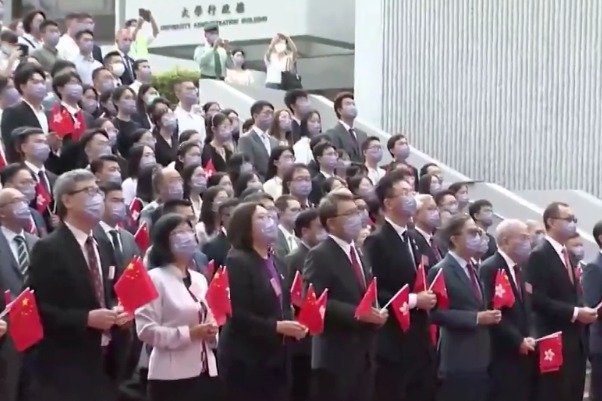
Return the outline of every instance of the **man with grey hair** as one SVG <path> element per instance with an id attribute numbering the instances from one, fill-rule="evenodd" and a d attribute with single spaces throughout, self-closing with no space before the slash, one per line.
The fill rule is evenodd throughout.
<path id="1" fill-rule="evenodd" d="M 428 262 L 426 266 L 427 271 L 441 260 L 444 254 L 440 246 L 440 242 L 436 235 L 436 230 L 441 224 L 441 218 L 440 213 L 433 196 L 426 194 L 420 194 L 416 196 L 417 206 L 417 211 L 414 217 L 414 228 L 409 230 L 409 234 L 415 241 L 419 251 L 420 255 L 424 255 L 428 258 Z"/>
<path id="2" fill-rule="evenodd" d="M 117 308 L 112 289 L 115 276 L 115 269 L 111 250 L 93 238 L 92 231 L 102 217 L 104 210 L 104 198 L 91 171 L 77 169 L 65 173 L 58 178 L 54 187 L 54 197 L 61 222 L 58 228 L 45 238 L 37 242 L 31 254 L 29 273 L 29 285 L 35 292 L 43 323 L 44 338 L 36 347 L 36 361 L 32 365 L 32 399 L 51 401 L 81 400 L 96 401 L 114 400 L 116 396 L 116 385 L 110 381 L 110 375 L 116 372 L 107 372 L 105 361 L 115 361 L 116 348 L 111 339 L 118 335 L 117 330 L 111 331 L 114 326 L 121 326 L 131 320 L 131 316 Z"/>
<path id="3" fill-rule="evenodd" d="M 526 401 L 531 399 L 535 390 L 537 355 L 535 351 L 535 341 L 531 336 L 531 308 L 529 296 L 526 290 L 522 270 L 526 263 L 531 250 L 530 239 L 526 224 L 518 220 L 510 219 L 501 222 L 496 229 L 497 251 L 483 262 L 479 272 L 488 306 L 493 308 L 493 299 L 497 296 L 502 296 L 505 289 L 496 284 L 496 277 L 500 268 L 508 278 L 515 301 L 514 306 L 502 308 L 502 319 L 499 324 L 491 327 L 492 359 L 491 367 L 492 389 L 491 393 L 495 401 Z"/>
<path id="4" fill-rule="evenodd" d="M 534 220 L 528 220 L 524 223 L 526 223 L 530 237 L 532 248 L 533 248 L 541 243 L 545 240 L 546 231 L 543 222 Z"/>

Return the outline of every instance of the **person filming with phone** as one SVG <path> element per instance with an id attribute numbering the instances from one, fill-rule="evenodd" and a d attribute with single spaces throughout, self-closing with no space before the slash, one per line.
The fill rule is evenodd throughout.
<path id="1" fill-rule="evenodd" d="M 149 9 L 140 8 L 138 11 L 139 17 L 136 19 L 131 19 L 125 22 L 125 26 L 131 33 L 133 40 L 129 54 L 134 60 L 140 59 L 148 57 L 148 47 L 158 35 L 160 31 L 159 27 L 154 17 Z"/>
<path id="2" fill-rule="evenodd" d="M 206 43 L 197 47 L 194 53 L 194 61 L 200 66 L 200 79 L 213 79 L 224 80 L 226 72 L 226 64 L 228 56 L 228 48 L 229 44 L 227 40 L 222 39 L 219 35 L 219 27 L 217 23 L 210 23 L 204 26 Z"/>

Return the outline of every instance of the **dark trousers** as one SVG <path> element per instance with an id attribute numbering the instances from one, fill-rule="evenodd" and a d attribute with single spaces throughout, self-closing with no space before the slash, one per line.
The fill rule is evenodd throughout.
<path id="1" fill-rule="evenodd" d="M 474 373 L 448 374 L 444 377 L 439 388 L 437 397 L 437 401 L 486 401 L 489 394 L 489 377 L 487 373 Z"/>
<path id="2" fill-rule="evenodd" d="M 198 377 L 176 380 L 148 380 L 148 401 L 187 401 L 210 400 L 221 400 L 218 378 L 213 378 L 206 375 L 196 376 Z"/>
<path id="3" fill-rule="evenodd" d="M 291 381 L 291 401 L 309 401 L 310 392 L 311 366 L 311 355 L 293 355 L 291 363 L 292 376 Z"/>
<path id="4" fill-rule="evenodd" d="M 534 352 L 527 356 L 518 355 L 518 351 L 516 355 L 495 357 L 490 368 L 491 386 L 490 401 L 533 401 L 535 397 L 538 369 L 537 362 L 538 364 L 537 356 Z"/>
<path id="5" fill-rule="evenodd" d="M 540 374 L 537 391 L 537 401 L 582 401 L 583 397 L 585 382 L 586 357 L 579 341 L 565 341 L 563 344 L 563 364 L 559 371 L 542 374 Z"/>
<path id="6" fill-rule="evenodd" d="M 405 366 L 400 363 L 394 363 L 389 361 L 377 360 L 373 401 L 399 401 L 403 400 L 420 401 L 433 401 L 436 393 L 437 380 L 433 364 L 429 361 L 429 357 L 414 361 L 413 366 Z"/>
<path id="7" fill-rule="evenodd" d="M 590 401 L 602 401 L 602 354 L 591 354 L 590 357 L 591 369 L 590 388 L 590 392 L 589 397 Z"/>
<path id="8" fill-rule="evenodd" d="M 346 377 L 344 380 L 340 372 L 332 372 L 322 369 L 314 369 L 312 372 L 312 401 L 371 401 L 374 387 L 374 367 L 367 365 L 355 373 L 352 378 Z"/>
<path id="9" fill-rule="evenodd" d="M 258 367 L 246 366 L 240 363 L 235 363 L 222 369 L 224 382 L 228 401 L 287 401 L 290 399 L 289 372 L 288 367 L 263 369 Z"/>

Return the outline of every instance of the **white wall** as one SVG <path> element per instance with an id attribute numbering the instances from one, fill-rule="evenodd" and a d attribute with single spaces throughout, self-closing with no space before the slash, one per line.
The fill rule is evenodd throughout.
<path id="1" fill-rule="evenodd" d="M 598 0 L 445 0 L 357 0 L 356 15 L 367 15 L 380 6 L 382 10 L 373 24 L 358 23 L 356 29 L 356 91 L 364 118 L 366 113 L 386 130 L 407 132 L 417 147 L 475 179 L 496 182 L 513 190 L 528 189 L 580 189 L 602 196 L 602 142 L 602 79 L 600 39 L 602 35 L 602 2 Z M 385 68 L 379 69 L 376 59 L 382 60 Z M 382 70 L 382 83 L 375 77 Z M 379 36 L 377 25 L 384 27 Z"/>

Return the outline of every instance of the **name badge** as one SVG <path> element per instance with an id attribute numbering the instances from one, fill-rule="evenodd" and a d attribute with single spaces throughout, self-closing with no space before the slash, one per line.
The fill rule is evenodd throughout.
<path id="1" fill-rule="evenodd" d="M 115 266 L 110 266 L 108 272 L 108 280 L 114 280 L 115 276 Z"/>
<path id="2" fill-rule="evenodd" d="M 276 279 L 272 278 L 270 280 L 270 284 L 271 284 L 274 291 L 277 296 L 279 297 L 282 295 L 282 291 L 280 285 L 277 281 Z"/>

